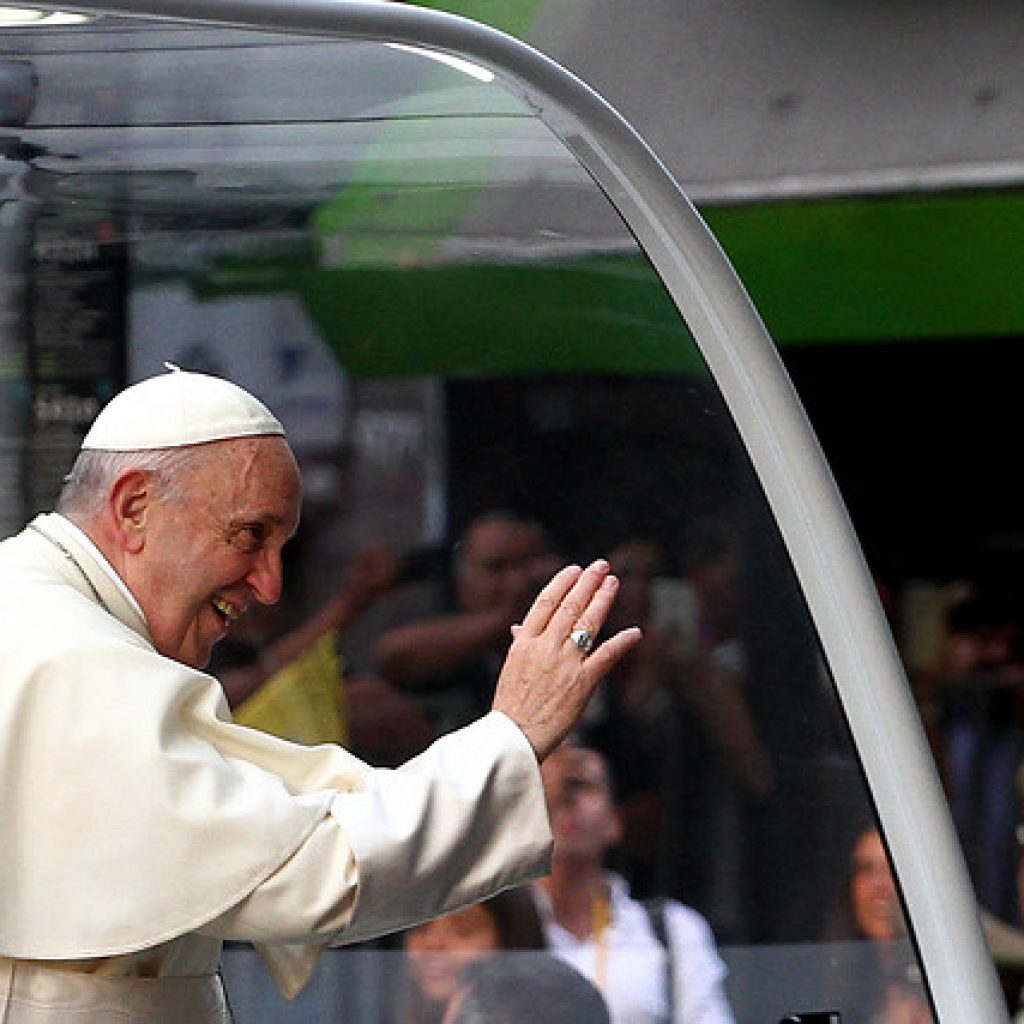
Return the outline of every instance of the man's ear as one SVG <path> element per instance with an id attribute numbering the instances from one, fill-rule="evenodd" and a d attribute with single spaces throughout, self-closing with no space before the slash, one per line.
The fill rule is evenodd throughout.
<path id="1" fill-rule="evenodd" d="M 145 470 L 133 469 L 124 472 L 116 479 L 111 489 L 108 505 L 114 532 L 123 551 L 137 555 L 145 545 L 148 516 L 155 498 L 153 474 Z"/>

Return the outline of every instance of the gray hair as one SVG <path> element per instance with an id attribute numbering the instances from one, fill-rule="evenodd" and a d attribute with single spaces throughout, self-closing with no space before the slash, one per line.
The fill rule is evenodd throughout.
<path id="1" fill-rule="evenodd" d="M 93 449 L 82 450 L 65 478 L 56 506 L 56 511 L 70 517 L 89 519 L 98 514 L 116 478 L 127 470 L 143 470 L 153 475 L 159 496 L 166 501 L 179 502 L 183 499 L 186 481 L 207 456 L 201 444 L 181 447 L 133 451 L 117 451 Z"/>

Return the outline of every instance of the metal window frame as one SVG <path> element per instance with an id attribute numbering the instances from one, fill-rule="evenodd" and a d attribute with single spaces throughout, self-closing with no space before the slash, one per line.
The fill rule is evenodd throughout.
<path id="1" fill-rule="evenodd" d="M 456 15 L 377 0 L 75 0 L 70 5 L 36 4 L 44 7 L 333 37 L 396 42 L 442 50 L 492 70 L 536 111 L 605 192 L 645 251 L 687 323 L 731 411 L 777 522 L 807 601 L 865 770 L 912 922 L 939 1020 L 945 1024 L 1006 1021 L 1005 1003 L 980 929 L 976 904 L 949 813 L 900 662 L 858 542 L 822 452 L 768 334 L 725 255 L 676 182 L 629 124 L 601 97 L 556 62 L 507 34 Z"/>

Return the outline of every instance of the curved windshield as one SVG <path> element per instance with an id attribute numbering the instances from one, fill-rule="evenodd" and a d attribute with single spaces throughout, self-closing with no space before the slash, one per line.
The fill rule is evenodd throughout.
<path id="1" fill-rule="evenodd" d="M 396 764 L 485 710 L 507 632 L 552 566 L 606 555 L 622 581 L 617 617 L 644 625 L 645 645 L 601 690 L 575 739 L 579 750 L 548 783 L 557 842 L 571 845 L 588 826 L 605 881 L 586 927 L 561 918 L 561 875 L 531 893 L 549 947 L 597 983 L 617 1020 L 777 1021 L 797 1012 L 841 1013 L 842 1024 L 868 1024 L 903 1009 L 930 1021 L 927 996 L 862 773 L 800 589 L 742 442 L 690 333 L 646 258 L 602 192 L 525 101 L 486 71 L 413 48 L 104 20 L 73 30 L 7 31 L 0 39 L 3 318 L 0 322 L 0 530 L 9 535 L 52 504 L 89 420 L 118 388 L 172 364 L 227 376 L 264 398 L 285 424 L 306 482 L 303 524 L 289 551 L 287 593 L 279 606 L 241 622 L 218 650 L 215 668 L 241 721 L 303 741 L 342 740 L 371 763 Z M 326 953 L 307 992 L 286 1005 L 250 946 L 228 947 L 224 974 L 240 1020 L 324 1020 L 337 1012 L 361 1021 L 441 1020 L 433 986 L 458 955 L 441 940 L 408 934 Z M 357 610 L 329 640 L 268 675 L 263 657 L 344 592 Z M 575 802 L 586 787 L 615 807 L 614 827 L 582 823 Z M 437 639 L 469 623 L 478 633 L 455 657 Z M 431 942 L 443 952 L 430 973 L 421 956 Z M 696 1017 L 695 999 L 708 999 L 719 1016 Z"/>

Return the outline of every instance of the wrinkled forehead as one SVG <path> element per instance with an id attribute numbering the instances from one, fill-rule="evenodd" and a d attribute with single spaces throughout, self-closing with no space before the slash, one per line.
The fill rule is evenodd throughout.
<path id="1" fill-rule="evenodd" d="M 196 450 L 209 452 L 207 462 L 217 465 L 222 470 L 227 467 L 249 473 L 298 475 L 297 463 L 288 443 L 282 436 L 261 435 L 213 441 L 203 445 L 195 446 Z"/>
<path id="2" fill-rule="evenodd" d="M 301 503 L 301 478 L 295 458 L 284 437 L 270 435 L 211 442 L 206 448 L 193 486 L 220 505 L 225 515 L 254 519 L 278 525 L 290 536 L 297 526 Z"/>

